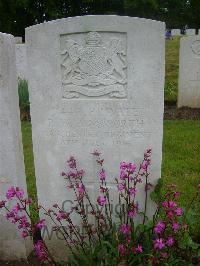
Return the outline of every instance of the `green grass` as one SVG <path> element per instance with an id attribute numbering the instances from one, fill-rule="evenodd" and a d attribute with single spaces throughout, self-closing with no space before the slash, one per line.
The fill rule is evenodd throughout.
<path id="1" fill-rule="evenodd" d="M 29 122 L 22 122 L 22 137 L 23 141 L 24 157 L 26 174 L 27 186 L 28 194 L 30 198 L 32 198 L 34 204 L 33 205 L 34 209 L 37 205 L 37 195 L 36 184 L 35 175 L 34 164 L 33 151 L 32 144 L 31 127 L 31 123 Z M 37 214 L 33 212 L 33 208 L 30 209 L 32 220 L 35 221 L 36 221 L 38 217 L 38 215 Z"/>
<path id="2" fill-rule="evenodd" d="M 181 193 L 181 206 L 188 207 L 197 190 L 198 184 L 200 184 L 200 161 L 199 157 L 200 151 L 200 121 L 165 121 L 164 124 L 163 152 L 163 157 L 162 174 L 164 185 L 163 190 L 166 184 L 176 184 L 178 189 Z M 200 243 L 200 197 L 197 203 L 193 206 L 194 210 L 193 215 L 191 212 L 190 218 L 191 232 L 195 239 Z"/>
<path id="3" fill-rule="evenodd" d="M 176 102 L 177 98 L 178 88 L 178 81 L 179 61 L 179 51 L 180 37 L 173 37 L 173 40 L 166 40 L 166 66 L 165 85 L 165 101 L 174 102 Z"/>

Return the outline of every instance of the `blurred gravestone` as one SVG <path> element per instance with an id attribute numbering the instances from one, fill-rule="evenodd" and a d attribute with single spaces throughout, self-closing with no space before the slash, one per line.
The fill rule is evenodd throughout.
<path id="1" fill-rule="evenodd" d="M 195 35 L 195 29 L 186 29 L 186 35 Z"/>
<path id="2" fill-rule="evenodd" d="M 178 107 L 186 106 L 190 107 L 199 108 L 200 106 L 200 36 L 196 34 L 196 36 L 182 38 L 180 44 L 179 70 L 179 79 L 178 100 Z"/>
<path id="3" fill-rule="evenodd" d="M 16 62 L 17 72 L 17 76 L 18 78 L 27 80 L 27 67 L 26 50 L 26 45 L 24 44 L 16 44 L 15 48 L 16 50 Z"/>
<path id="4" fill-rule="evenodd" d="M 181 33 L 180 29 L 173 29 L 171 30 L 172 36 L 180 36 L 181 34 Z"/>
<path id="5" fill-rule="evenodd" d="M 11 186 L 17 186 L 23 188 L 26 192 L 26 185 L 24 167 L 23 154 L 21 138 L 20 118 L 19 111 L 19 104 L 17 88 L 16 68 L 15 59 L 15 41 L 13 36 L 0 33 L 0 200 L 4 199 L 7 189 Z M 0 211 L 0 260 L 14 260 L 28 257 L 27 254 L 26 244 L 24 240 L 20 235 L 15 225 L 9 223 Z"/>
<path id="6" fill-rule="evenodd" d="M 38 199 L 40 204 L 48 208 L 57 201 L 61 205 L 64 200 L 72 200 L 72 196 L 65 188 L 64 181 L 59 175 L 65 165 L 66 159 L 73 154 L 78 160 L 80 167 L 86 170 L 85 181 L 89 192 L 95 204 L 98 193 L 98 185 L 97 168 L 90 153 L 96 149 L 101 151 L 105 159 L 108 182 L 112 196 L 112 202 L 115 206 L 118 200 L 114 178 L 118 177 L 119 165 L 121 161 L 138 162 L 142 159 L 144 151 L 148 148 L 153 148 L 151 176 L 153 185 L 160 176 L 162 152 L 164 65 L 164 31 L 165 23 L 138 18 L 111 16 L 86 16 L 53 21 L 33 26 L 26 29 L 26 37 L 29 87 L 34 150 Z M 63 256 L 59 241 L 53 240 L 48 243 L 58 256 Z M 140 208 L 143 211 L 144 203 L 144 183 L 139 194 Z M 154 206 L 152 202 L 148 207 L 148 216 L 153 214 Z"/>

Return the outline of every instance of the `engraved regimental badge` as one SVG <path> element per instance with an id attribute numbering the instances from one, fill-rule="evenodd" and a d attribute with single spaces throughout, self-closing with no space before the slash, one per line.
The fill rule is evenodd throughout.
<path id="1" fill-rule="evenodd" d="M 64 43 L 64 48 L 61 53 L 62 63 L 61 61 L 62 74 L 63 96 L 65 98 L 86 98 L 90 97 L 117 98 L 126 98 L 126 86 L 127 82 L 126 71 L 126 58 L 125 45 L 122 39 L 118 38 L 111 38 L 107 43 L 103 41 L 101 34 L 97 32 L 90 32 L 85 34 L 84 45 L 79 43 L 71 38 L 67 38 Z"/>

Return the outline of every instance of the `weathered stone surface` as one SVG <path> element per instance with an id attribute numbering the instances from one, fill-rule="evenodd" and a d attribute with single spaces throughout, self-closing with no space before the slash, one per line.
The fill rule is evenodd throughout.
<path id="1" fill-rule="evenodd" d="M 22 37 L 15 37 L 15 43 L 18 44 L 22 44 Z"/>
<path id="2" fill-rule="evenodd" d="M 144 151 L 148 148 L 153 148 L 151 175 L 153 185 L 160 176 L 162 152 L 163 95 L 164 79 L 164 23 L 144 19 L 113 16 L 85 16 L 58 20 L 26 28 L 27 61 L 29 66 L 28 73 L 35 162 L 39 203 L 48 208 L 57 201 L 60 205 L 65 200 L 71 200 L 73 196 L 66 190 L 65 181 L 59 175 L 64 168 L 66 160 L 73 154 L 78 160 L 80 167 L 86 170 L 85 181 L 94 201 L 98 194 L 98 181 L 96 164 L 90 153 L 95 149 L 100 150 L 105 158 L 106 168 L 109 177 L 108 182 L 112 194 L 113 204 L 117 203 L 117 194 L 113 179 L 118 176 L 120 161 L 134 162 L 138 162 L 142 159 Z M 144 186 L 141 186 L 139 197 L 141 210 L 144 202 Z M 153 204 L 148 206 L 148 214 L 152 216 Z M 57 245 L 54 254 L 62 251 Z"/>
<path id="3" fill-rule="evenodd" d="M 0 200 L 5 197 L 5 194 L 9 186 L 18 186 L 22 188 L 26 191 L 26 187 L 24 167 L 21 137 L 20 119 L 19 112 L 19 104 L 17 88 L 15 57 L 15 41 L 13 36 L 0 33 Z M 4 218 L 2 212 L 0 212 L 0 256 L 1 260 L 14 260 L 22 258 L 26 258 L 26 246 L 25 241 L 21 238 L 15 225 L 11 224 Z"/>
<path id="4" fill-rule="evenodd" d="M 180 36 L 181 34 L 180 29 L 172 29 L 171 32 L 172 32 L 172 36 Z"/>
<path id="5" fill-rule="evenodd" d="M 187 37 L 182 38 L 180 44 L 180 48 L 179 71 L 179 79 L 178 100 L 178 107 L 186 106 L 191 107 L 197 108 L 200 107 L 200 37 L 198 34 L 197 36 Z"/>
<path id="6" fill-rule="evenodd" d="M 15 48 L 16 50 L 16 61 L 17 73 L 17 77 L 21 79 L 26 79 L 27 81 L 27 66 L 26 49 L 26 45 L 24 44 L 16 44 Z"/>

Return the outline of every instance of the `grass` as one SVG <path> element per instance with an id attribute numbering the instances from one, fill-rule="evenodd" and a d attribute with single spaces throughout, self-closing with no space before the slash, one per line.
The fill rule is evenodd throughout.
<path id="1" fill-rule="evenodd" d="M 173 40 L 166 40 L 166 66 L 165 85 L 165 101 L 170 102 L 176 102 L 177 98 L 178 88 L 178 81 L 179 61 L 179 51 L 180 37 L 173 37 Z"/>
<path id="2" fill-rule="evenodd" d="M 176 184 L 179 190 L 182 194 L 181 201 L 181 205 L 188 208 L 188 203 L 191 202 L 192 198 L 195 194 L 197 190 L 198 184 L 200 184 L 200 162 L 199 158 L 200 150 L 200 121 L 165 121 L 164 124 L 163 152 L 163 157 L 162 174 L 164 185 L 169 184 Z M 197 213 L 200 213 L 200 198 L 195 209 L 196 213 L 194 213 L 190 218 L 190 222 L 192 226 L 192 233 L 198 242 L 200 243 L 200 215 Z M 198 220 L 199 221 L 195 220 L 195 216 L 198 216 Z"/>
<path id="3" fill-rule="evenodd" d="M 36 186 L 35 173 L 34 164 L 33 149 L 32 144 L 31 127 L 31 123 L 29 122 L 22 122 L 22 136 L 23 142 L 24 156 L 25 168 L 26 172 L 27 188 L 29 197 L 32 198 L 33 202 L 33 206 L 34 208 L 37 207 L 37 193 Z M 38 215 L 35 213 L 34 212 L 32 207 L 30 210 L 31 216 L 33 221 L 35 221 L 38 219 Z"/>

